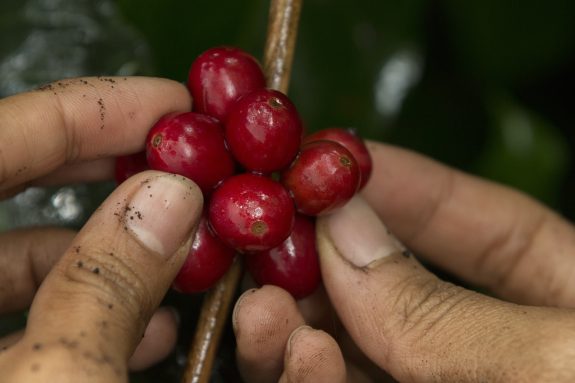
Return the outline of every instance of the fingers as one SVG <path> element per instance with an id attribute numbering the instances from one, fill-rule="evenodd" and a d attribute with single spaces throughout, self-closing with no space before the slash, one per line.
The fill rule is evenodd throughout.
<path id="1" fill-rule="evenodd" d="M 305 326 L 304 321 L 293 298 L 284 290 L 274 286 L 265 286 L 259 289 L 253 289 L 246 292 L 239 299 L 234 310 L 233 322 L 237 345 L 236 355 L 239 369 L 243 378 L 247 382 L 292 382 L 343 382 L 346 378 L 345 362 L 335 340 L 325 332 Z"/>
<path id="2" fill-rule="evenodd" d="M 369 147 L 374 161 L 373 175 L 363 194 L 394 233 L 412 249 L 437 265 L 471 282 L 488 287 L 503 296 L 519 302 L 540 305 L 575 307 L 575 281 L 572 277 L 572 271 L 575 267 L 575 232 L 572 226 L 560 217 L 528 197 L 511 189 L 458 172 L 417 154 L 382 144 L 370 143 Z"/>
<path id="3" fill-rule="evenodd" d="M 299 326 L 291 335 L 288 341 L 285 356 L 284 371 L 279 381 L 281 383 L 295 382 L 302 383 L 329 382 L 337 383 L 346 381 L 346 369 L 344 360 L 338 345 L 333 338 L 326 333 L 320 330 L 315 330 L 307 326 Z"/>
<path id="4" fill-rule="evenodd" d="M 236 354 L 239 371 L 245 381 L 254 383 L 277 382 L 282 372 L 285 347 L 291 333 L 297 328 L 305 324 L 292 297 L 283 289 L 273 286 L 263 286 L 262 288 L 249 290 L 241 296 L 236 304 L 233 315 L 233 323 L 237 346 Z"/>
<path id="5" fill-rule="evenodd" d="M 26 358 L 26 363 L 36 363 L 40 366 L 26 371 L 37 379 L 49 380 L 66 370 L 73 381 L 92 381 L 113 382 L 126 380 L 126 364 L 141 339 L 146 325 L 173 280 L 187 253 L 192 232 L 195 228 L 202 209 L 202 196 L 197 186 L 185 178 L 164 173 L 149 171 L 134 176 L 117 188 L 95 213 L 76 237 L 72 244 L 41 286 L 31 307 L 24 339 L 13 348 L 13 355 L 21 356 L 35 347 L 41 349 L 32 359 Z"/>
<path id="6" fill-rule="evenodd" d="M 2 117 L 0 135 L 0 189 L 5 190 L 47 174 L 66 164 L 99 159 L 142 150 L 147 132 L 162 115 L 172 112 L 191 110 L 191 99 L 184 86 L 174 81 L 151 78 L 122 77 L 108 78 L 97 77 L 64 80 L 43 87 L 39 90 L 10 97 L 0 100 L 0 113 Z"/>
<path id="7" fill-rule="evenodd" d="M 75 234 L 72 230 L 57 228 L 27 228 L 0 233 L 0 313 L 8 313 L 26 309 L 30 304 L 41 282 L 55 263 L 69 246 Z"/>
<path id="8" fill-rule="evenodd" d="M 115 158 L 103 158 L 98 160 L 84 161 L 65 165 L 46 175 L 34 180 L 31 184 L 35 186 L 47 186 L 67 184 L 86 183 L 103 181 L 112 179 L 114 174 L 115 164 Z"/>
<path id="9" fill-rule="evenodd" d="M 162 307 L 156 311 L 150 320 L 146 328 L 144 335 L 130 359 L 128 365 L 130 370 L 137 371 L 143 370 L 165 359 L 173 350 L 177 341 L 177 336 L 178 320 L 173 309 L 166 307 Z"/>
<path id="10" fill-rule="evenodd" d="M 318 219 L 318 244 L 323 280 L 328 294 L 344 326 L 360 349 L 372 360 L 400 381 L 426 382 L 431 381 L 569 381 L 552 375 L 558 371 L 571 379 L 575 376 L 575 370 L 570 365 L 570 350 L 575 339 L 572 313 L 568 311 L 519 306 L 495 300 L 441 281 L 422 267 L 388 231 L 368 205 L 359 198 L 354 198 L 350 203 L 332 215 Z"/>
<path id="11" fill-rule="evenodd" d="M 163 307 L 156 311 L 150 320 L 146 329 L 143 337 L 130 359 L 128 365 L 131 371 L 139 371 L 150 367 L 166 358 L 171 353 L 175 346 L 177 339 L 177 327 L 178 325 L 175 313 L 171 308 Z M 7 350 L 23 338 L 24 330 L 14 332 L 4 337 L 0 338 L 0 352 Z"/>

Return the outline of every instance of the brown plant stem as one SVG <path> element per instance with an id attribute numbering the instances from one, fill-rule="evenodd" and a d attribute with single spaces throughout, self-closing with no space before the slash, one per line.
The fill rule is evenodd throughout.
<path id="1" fill-rule="evenodd" d="M 271 0 L 268 25 L 267 38 L 264 54 L 264 72 L 266 75 L 268 87 L 286 93 L 288 91 L 294 52 L 296 42 L 299 19 L 302 5 L 302 0 Z"/>
<path id="2" fill-rule="evenodd" d="M 187 362 L 181 382 L 186 383 L 208 383 L 210 379 L 214 361 L 218 347 L 242 273 L 242 265 L 240 261 L 236 261 L 225 275 L 206 295 L 202 304 L 200 316 L 190 350 L 188 354 Z M 287 93 L 290 77 L 302 0 L 271 0 L 269 13 L 267 37 L 264 53 L 264 72 L 266 76 L 268 87 Z"/>
<path id="3" fill-rule="evenodd" d="M 181 383 L 208 383 L 219 343 L 234 296 L 242 274 L 242 266 L 240 261 L 236 260 L 230 269 L 224 276 L 205 296 L 191 348 L 188 354 L 187 363 Z"/>

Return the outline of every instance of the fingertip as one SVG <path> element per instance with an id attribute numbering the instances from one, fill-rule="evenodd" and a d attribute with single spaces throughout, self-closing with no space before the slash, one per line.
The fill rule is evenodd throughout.
<path id="1" fill-rule="evenodd" d="M 277 335 L 284 332 L 286 328 L 291 328 L 291 322 L 297 323 L 294 328 L 303 323 L 303 319 L 292 296 L 284 290 L 278 287 L 269 285 L 266 285 L 258 289 L 252 289 L 247 291 L 239 298 L 233 313 L 233 323 L 236 330 L 236 337 L 240 341 L 246 338 L 253 340 L 259 343 L 266 343 L 271 339 L 275 339 Z M 265 327 L 267 331 L 261 331 Z"/>
<path id="2" fill-rule="evenodd" d="M 130 179 L 122 184 L 114 193 L 116 196 L 105 202 L 104 210 L 116 209 L 115 214 L 119 214 L 120 226 L 149 251 L 157 254 L 166 259 L 172 257 L 185 243 L 189 241 L 198 224 L 203 209 L 203 196 L 197 185 L 186 177 L 157 171 L 146 171 L 135 175 Z M 117 213 L 117 206 L 113 206 L 114 202 L 127 194 L 128 199 L 123 211 Z M 129 192 L 122 188 L 126 182 Z M 178 255 L 178 260 L 184 261 L 182 257 Z"/>
<path id="3" fill-rule="evenodd" d="M 280 381 L 284 382 L 346 382 L 346 367 L 344 359 L 340 349 L 337 343 L 330 335 L 323 331 L 314 329 L 308 326 L 300 326 L 291 333 L 286 350 L 286 355 L 284 365 L 284 371 Z"/>
<path id="4" fill-rule="evenodd" d="M 254 289 L 247 292 L 240 298 L 234 310 L 233 319 L 234 329 L 236 336 L 237 348 L 236 352 L 238 367 L 243 378 L 250 382 L 260 382 L 277 381 L 281 373 L 285 349 L 289 336 L 294 329 L 305 323 L 298 309 L 296 303 L 289 293 L 278 287 L 266 285 L 259 289 Z M 262 360 L 262 355 L 266 356 Z"/>

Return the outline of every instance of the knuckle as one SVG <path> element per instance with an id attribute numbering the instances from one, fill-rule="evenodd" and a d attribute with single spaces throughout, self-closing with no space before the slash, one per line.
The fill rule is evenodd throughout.
<path id="1" fill-rule="evenodd" d="M 394 314 L 395 320 L 393 324 L 395 335 L 405 340 L 421 341 L 423 337 L 430 337 L 439 332 L 451 323 L 456 316 L 467 310 L 468 304 L 472 301 L 471 297 L 475 293 L 450 283 L 444 282 L 433 276 L 417 276 L 401 281 L 394 289 L 394 294 L 397 298 L 391 303 L 391 310 Z"/>
<path id="2" fill-rule="evenodd" d="M 142 276 L 128 263 L 124 261 L 122 256 L 102 247 L 92 247 L 86 252 L 78 245 L 71 250 L 76 254 L 72 262 L 68 262 L 63 272 L 63 276 L 74 294 L 86 294 L 96 298 L 98 302 L 110 308 L 117 308 L 124 311 L 132 318 L 147 318 L 151 313 L 154 307 L 153 297 Z"/>

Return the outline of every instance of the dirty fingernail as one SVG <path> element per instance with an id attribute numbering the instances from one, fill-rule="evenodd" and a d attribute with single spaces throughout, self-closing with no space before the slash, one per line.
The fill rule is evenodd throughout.
<path id="1" fill-rule="evenodd" d="M 357 267 L 364 267 L 380 259 L 397 252 L 405 249 L 401 243 L 390 233 L 374 211 L 360 196 L 355 197 L 343 207 L 325 218 L 327 221 L 327 225 L 330 237 L 341 256 Z"/>
<path id="2" fill-rule="evenodd" d="M 163 256 L 168 257 L 175 253 L 188 238 L 193 227 L 201 213 L 202 205 L 202 196 L 198 187 L 186 178 L 169 174 L 149 178 L 140 184 L 139 189 L 134 195 L 126 207 L 124 215 L 126 229 L 130 231 L 138 241 L 150 250 Z"/>

